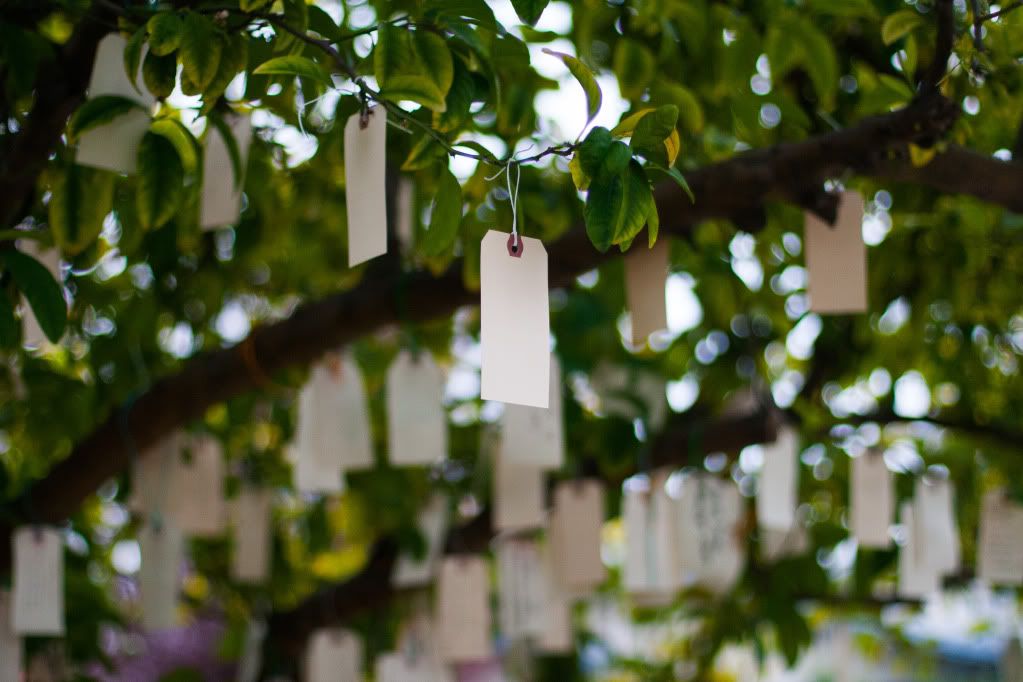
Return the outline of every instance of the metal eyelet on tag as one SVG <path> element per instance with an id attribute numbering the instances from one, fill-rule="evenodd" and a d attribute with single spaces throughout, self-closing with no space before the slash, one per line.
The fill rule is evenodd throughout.
<path id="1" fill-rule="evenodd" d="M 514 234 L 510 234 L 507 243 L 508 252 L 511 257 L 520 258 L 524 249 L 524 244 L 521 238 Z"/>

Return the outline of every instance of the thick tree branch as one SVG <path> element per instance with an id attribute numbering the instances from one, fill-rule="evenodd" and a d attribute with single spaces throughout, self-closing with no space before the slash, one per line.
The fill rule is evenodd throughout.
<path id="1" fill-rule="evenodd" d="M 955 28 L 954 5 L 953 0 L 936 0 L 935 9 L 937 16 L 937 37 L 934 56 L 929 64 L 922 71 L 920 77 L 920 92 L 926 94 L 938 92 L 947 71 L 948 62 L 953 50 L 955 37 Z"/>

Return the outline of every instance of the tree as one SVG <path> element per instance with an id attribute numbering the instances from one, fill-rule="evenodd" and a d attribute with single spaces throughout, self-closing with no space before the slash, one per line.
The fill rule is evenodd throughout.
<path id="1" fill-rule="evenodd" d="M 981 490 L 1000 480 L 1020 494 L 1016 420 L 1023 397 L 1017 377 L 1023 321 L 1016 284 L 1023 266 L 1017 213 L 1023 210 L 1023 133 L 1019 97 L 1023 14 L 973 1 L 965 11 L 951 2 L 716 2 L 700 0 L 570 3 L 513 2 L 519 25 L 508 29 L 483 0 L 363 3 L 134 1 L 0 1 L 0 229 L 0 340 L 10 371 L 3 381 L 0 564 L 9 564 L 7 537 L 16 523 L 66 521 L 82 541 L 69 566 L 70 654 L 79 661 L 96 657 L 95 629 L 114 612 L 75 604 L 105 604 L 112 543 L 133 536 L 135 524 L 109 524 L 100 510 L 126 498 L 128 465 L 178 428 L 200 429 L 221 439 L 236 474 L 284 490 L 290 485 L 284 450 L 294 431 L 295 394 L 308 366 L 327 351 L 349 346 L 366 372 L 378 451 L 383 451 L 383 370 L 399 348 L 412 342 L 450 364 L 453 338 L 475 338 L 479 242 L 486 230 L 514 220 L 496 171 L 516 175 L 518 224 L 548 247 L 551 286 L 559 291 L 552 321 L 559 358 L 580 384 L 609 362 L 694 386 L 698 396 L 645 445 L 629 420 L 598 414 L 572 394 L 565 397 L 572 465 L 614 482 L 633 472 L 649 448 L 656 463 L 700 465 L 704 454 L 764 442 L 780 419 L 796 422 L 818 456 L 802 473 L 802 499 L 814 509 L 809 555 L 773 564 L 754 562 L 726 601 L 695 602 L 707 625 L 698 658 L 705 665 L 725 641 L 760 637 L 760 624 L 771 624 L 790 658 L 810 635 L 794 597 L 836 597 L 813 556 L 843 540 L 849 450 L 878 441 L 913 443 L 924 455 L 906 473 L 944 464 L 956 484 L 963 529 L 974 528 Z M 256 593 L 232 583 L 225 572 L 225 543 L 194 543 L 193 557 L 204 588 L 189 595 L 195 607 L 217 602 L 238 622 L 261 596 L 272 602 L 270 652 L 295 652 L 313 627 L 353 616 L 358 606 L 389 614 L 387 569 L 400 546 L 415 546 L 414 513 L 437 483 L 424 472 L 381 467 L 353 477 L 340 514 L 321 501 L 280 510 L 274 585 Z M 400 177 L 414 181 L 412 248 L 392 238 L 389 254 L 352 270 L 345 266 L 345 212 L 343 122 L 372 103 L 388 114 L 388 198 L 394 201 Z M 820 318 L 807 312 L 799 233 L 803 210 L 835 218 L 835 182 L 861 190 L 870 214 L 870 311 L 867 315 Z M 700 320 L 657 351 L 629 352 L 615 326 L 624 306 L 619 253 L 671 237 L 671 269 L 688 275 L 702 312 Z M 99 44 L 115 31 L 125 36 L 124 67 L 159 101 L 140 145 L 136 173 L 119 175 L 74 164 L 80 139 L 137 106 L 129 96 L 85 97 Z M 245 208 L 236 226 L 205 233 L 198 222 L 201 140 L 222 134 L 237 178 L 243 159 L 225 121 L 241 109 L 252 110 L 256 130 L 244 167 Z M 470 472 L 479 467 L 480 401 L 473 396 L 453 400 L 452 460 Z M 550 131 L 536 96 L 557 89 L 582 88 L 587 129 Z M 863 552 L 846 599 L 868 599 L 874 581 L 892 576 L 895 554 Z M 57 249 L 70 268 L 59 274 L 74 303 L 18 241 Z M 36 352 L 21 350 L 24 297 L 51 344 Z M 629 104 L 616 126 L 592 126 L 612 82 Z M 909 412 L 895 400 L 902 380 L 927 387 L 924 411 Z M 484 514 L 456 534 L 463 546 L 484 546 L 489 534 Z M 750 391 L 764 407 L 737 418 L 724 408 Z M 445 484 L 453 495 L 481 494 L 468 475 Z M 936 427 L 942 438 L 922 440 L 921 431 L 893 428 L 908 420 Z M 551 11 L 571 16 L 570 26 L 534 28 Z M 252 329 L 242 336 L 226 322 L 241 311 Z M 337 553 L 329 541 L 343 524 L 347 548 Z M 308 147 L 300 158 L 287 140 L 297 134 Z M 452 158 L 468 163 L 461 178 L 448 171 Z M 362 626 L 385 640 L 381 618 Z"/>

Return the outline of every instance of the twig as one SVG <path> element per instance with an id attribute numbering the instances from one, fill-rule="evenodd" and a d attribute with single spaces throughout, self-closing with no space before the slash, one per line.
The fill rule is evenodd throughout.
<path id="1" fill-rule="evenodd" d="M 1006 14 L 1023 6 L 1023 0 L 1017 0 L 1008 4 L 996 11 L 979 16 L 979 21 L 982 22 L 998 18 Z"/>
<path id="2" fill-rule="evenodd" d="M 938 24 L 934 58 L 927 66 L 919 80 L 921 93 L 937 92 L 947 70 L 948 61 L 953 49 L 955 34 L 955 28 L 953 0 L 938 0 L 935 4 Z"/>

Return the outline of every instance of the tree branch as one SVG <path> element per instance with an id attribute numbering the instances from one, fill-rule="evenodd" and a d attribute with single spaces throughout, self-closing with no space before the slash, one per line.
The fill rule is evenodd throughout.
<path id="1" fill-rule="evenodd" d="M 935 7 L 937 18 L 937 37 L 934 57 L 920 75 L 920 92 L 925 94 L 938 92 L 947 71 L 949 59 L 953 50 L 955 35 L 954 0 L 936 0 Z"/>

